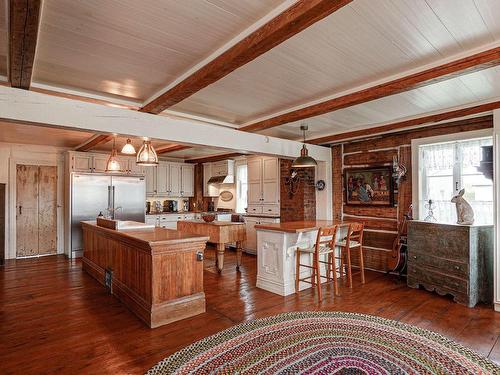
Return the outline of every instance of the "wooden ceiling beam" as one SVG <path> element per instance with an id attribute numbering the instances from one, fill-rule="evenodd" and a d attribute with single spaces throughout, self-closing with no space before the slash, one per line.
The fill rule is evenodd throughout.
<path id="1" fill-rule="evenodd" d="M 179 151 L 192 148 L 193 147 L 179 144 L 173 144 L 171 145 L 166 146 L 162 147 L 159 147 L 155 149 L 157 154 L 163 154 L 172 152 Z"/>
<path id="2" fill-rule="evenodd" d="M 256 122 L 240 128 L 239 130 L 250 132 L 254 132 L 272 128 L 288 123 L 298 121 L 332 112 L 338 110 L 396 94 L 444 81 L 453 78 L 490 68 L 500 64 L 500 46 L 492 49 L 450 62 L 416 73 L 384 83 L 373 86 L 365 89 L 308 106 L 275 116 L 271 118 Z"/>
<path id="3" fill-rule="evenodd" d="M 41 0 L 10 0 L 9 5 L 9 80 L 12 87 L 26 89 L 30 88 L 38 35 L 41 7 Z"/>
<path id="4" fill-rule="evenodd" d="M 190 159 L 184 161 L 187 163 L 202 163 L 215 162 L 233 158 L 244 155 L 246 155 L 242 153 L 238 153 L 234 152 L 236 153 L 230 153 L 222 154 L 211 156 L 193 159 Z"/>
<path id="5" fill-rule="evenodd" d="M 380 126 L 364 129 L 326 136 L 308 140 L 307 143 L 319 145 L 338 143 L 343 141 L 372 136 L 395 131 L 399 131 L 422 125 L 435 123 L 490 111 L 500 108 L 500 101 L 494 101 L 496 102 L 487 103 L 474 106 L 421 117 L 402 121 Z"/>
<path id="6" fill-rule="evenodd" d="M 211 84 L 219 80 L 238 68 L 246 64 L 315 23 L 325 18 L 352 1 L 353 0 L 299 0 L 293 5 L 237 43 L 167 91 L 143 106 L 139 111 L 157 114 L 183 100 Z"/>
<path id="7" fill-rule="evenodd" d="M 97 135 L 93 136 L 81 145 L 76 148 L 75 147 L 75 151 L 82 151 L 80 152 L 88 151 L 97 146 L 97 145 L 104 144 L 112 140 L 113 139 L 113 135 L 107 135 L 99 134 L 101 135 Z"/>

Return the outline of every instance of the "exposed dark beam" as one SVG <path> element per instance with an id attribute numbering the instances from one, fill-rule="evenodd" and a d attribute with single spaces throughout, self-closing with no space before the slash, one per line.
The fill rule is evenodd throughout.
<path id="1" fill-rule="evenodd" d="M 113 139 L 113 135 L 99 135 L 91 137 L 88 141 L 76 148 L 75 151 L 88 151 L 98 145 L 107 143 Z"/>
<path id="2" fill-rule="evenodd" d="M 299 0 L 289 8 L 240 41 L 204 66 L 170 89 L 145 105 L 140 111 L 157 114 L 187 98 L 202 89 L 224 77 L 236 69 L 244 65 L 315 23 L 325 18 L 352 1 L 353 0 Z"/>
<path id="3" fill-rule="evenodd" d="M 351 139 L 361 138 L 388 132 L 402 130 L 421 125 L 430 124 L 462 117 L 468 116 L 485 112 L 500 108 L 500 101 L 496 101 L 471 107 L 425 116 L 418 118 L 397 122 L 385 125 L 337 134 L 307 140 L 307 143 L 318 144 L 329 144 Z"/>
<path id="4" fill-rule="evenodd" d="M 158 155 L 162 154 L 166 154 L 170 152 L 185 150 L 186 150 L 193 147 L 190 146 L 178 145 L 167 145 L 169 146 L 162 147 L 158 147 L 156 148 L 156 152 Z"/>
<path id="5" fill-rule="evenodd" d="M 233 158 L 244 155 L 246 155 L 242 153 L 228 153 L 226 154 L 222 154 L 211 156 L 201 158 L 185 160 L 185 162 L 190 163 L 202 163 L 215 162 L 219 161 Z"/>
<path id="6" fill-rule="evenodd" d="M 29 89 L 31 82 L 34 61 L 36 48 L 40 17 L 41 5 L 41 0 L 10 0 L 9 5 L 9 81 L 13 87 L 25 89 Z"/>
<path id="7" fill-rule="evenodd" d="M 306 107 L 295 110 L 264 120 L 248 125 L 238 129 L 243 131 L 254 132 L 271 128 L 285 124 L 324 114 L 355 105 L 367 102 L 443 81 L 456 77 L 496 66 L 500 64 L 500 46 L 468 57 L 463 58 L 413 74 L 384 83 L 346 95 L 328 100 Z"/>

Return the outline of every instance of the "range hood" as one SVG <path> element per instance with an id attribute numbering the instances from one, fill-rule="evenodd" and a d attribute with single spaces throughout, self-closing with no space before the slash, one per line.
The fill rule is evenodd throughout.
<path id="1" fill-rule="evenodd" d="M 234 176 L 232 175 L 224 175 L 220 176 L 212 176 L 208 181 L 209 184 L 233 184 L 234 182 Z"/>

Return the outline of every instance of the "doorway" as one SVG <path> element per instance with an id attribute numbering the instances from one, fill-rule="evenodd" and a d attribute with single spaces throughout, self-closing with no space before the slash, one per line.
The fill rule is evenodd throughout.
<path id="1" fill-rule="evenodd" d="M 57 254 L 57 167 L 53 166 L 43 166 L 18 164 L 16 167 L 16 257 L 19 258 Z"/>

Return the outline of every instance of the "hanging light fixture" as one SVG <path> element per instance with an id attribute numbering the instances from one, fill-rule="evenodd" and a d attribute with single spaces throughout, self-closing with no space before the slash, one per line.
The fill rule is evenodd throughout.
<path id="1" fill-rule="evenodd" d="M 158 158 L 157 154 L 152 145 L 150 140 L 144 140 L 143 144 L 139 150 L 137 154 L 136 160 L 136 164 L 146 166 L 156 166 L 158 163 Z"/>
<path id="2" fill-rule="evenodd" d="M 115 138 L 113 138 L 113 146 L 110 157 L 109 157 L 107 162 L 105 171 L 108 172 L 119 172 L 121 171 L 121 167 L 119 162 L 117 158 L 117 152 L 115 146 Z"/>
<path id="3" fill-rule="evenodd" d="M 299 127 L 303 132 L 303 136 L 304 144 L 301 150 L 301 153 L 299 157 L 294 160 L 292 164 L 292 168 L 306 168 L 318 166 L 316 160 L 308 155 L 308 151 L 306 145 L 305 146 L 306 134 L 305 136 L 307 129 L 308 131 L 308 126 L 303 124 Z"/>
<path id="4" fill-rule="evenodd" d="M 126 143 L 123 147 L 121 151 L 122 154 L 125 154 L 132 155 L 136 154 L 136 151 L 133 145 L 132 144 L 130 139 L 127 139 Z"/>

